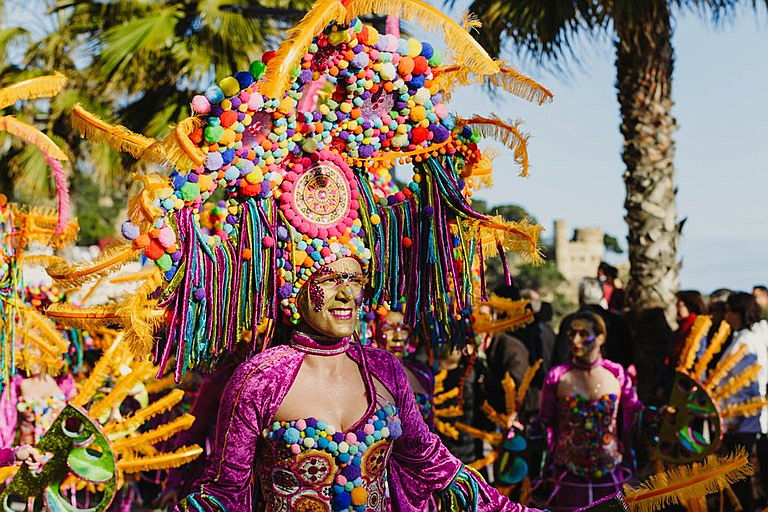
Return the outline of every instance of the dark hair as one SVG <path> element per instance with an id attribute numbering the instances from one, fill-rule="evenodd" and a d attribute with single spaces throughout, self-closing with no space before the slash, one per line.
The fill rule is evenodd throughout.
<path id="1" fill-rule="evenodd" d="M 511 285 L 503 284 L 496 287 L 493 291 L 493 293 L 500 297 L 515 300 L 521 300 L 521 295 L 519 287 L 513 281 Z"/>
<path id="2" fill-rule="evenodd" d="M 731 290 L 726 288 L 719 288 L 709 293 L 709 298 L 710 302 L 714 302 L 721 301 L 725 302 L 730 295 L 735 292 Z"/>
<path id="3" fill-rule="evenodd" d="M 764 285 L 756 285 L 754 286 L 753 287 L 753 291 L 758 290 L 764 293 L 768 293 L 768 287 L 767 287 Z"/>
<path id="4" fill-rule="evenodd" d="M 577 320 L 583 320 L 589 322 L 592 326 L 593 333 L 596 335 L 600 335 L 607 336 L 607 329 L 606 324 L 602 317 L 594 313 L 587 311 L 581 311 L 574 314 L 570 319 L 571 325 Z"/>
<path id="5" fill-rule="evenodd" d="M 754 324 L 761 320 L 761 314 L 760 309 L 753 295 L 745 292 L 737 292 L 729 295 L 727 302 L 727 309 L 740 315 L 744 327 L 749 328 Z"/>
<path id="6" fill-rule="evenodd" d="M 684 303 L 687 308 L 691 313 L 699 315 L 707 313 L 707 308 L 701 293 L 695 290 L 684 290 L 678 292 L 676 296 L 678 300 Z"/>
<path id="7" fill-rule="evenodd" d="M 603 272 L 606 276 L 614 279 L 618 278 L 618 269 L 615 267 L 604 261 L 602 261 L 599 265 L 598 269 Z"/>

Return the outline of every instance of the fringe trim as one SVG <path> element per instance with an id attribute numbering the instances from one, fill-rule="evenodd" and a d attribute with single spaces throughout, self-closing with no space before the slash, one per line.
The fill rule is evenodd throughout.
<path id="1" fill-rule="evenodd" d="M 462 65 L 455 65 L 433 68 L 433 73 L 435 77 L 435 82 L 447 100 L 450 100 L 451 93 L 456 86 L 468 86 L 474 84 L 487 84 L 502 89 L 511 94 L 536 104 L 541 105 L 553 101 L 553 93 L 531 78 L 519 72 L 503 61 L 495 61 L 500 71 L 494 74 L 477 76 L 469 67 Z"/>
<path id="2" fill-rule="evenodd" d="M 521 255 L 523 261 L 536 265 L 543 263 L 544 259 L 538 244 L 541 232 L 543 228 L 539 225 L 530 225 L 526 218 L 519 222 L 505 221 L 499 216 L 495 216 L 487 220 L 479 220 L 471 219 L 466 221 L 473 227 L 479 228 L 484 258 L 497 257 L 499 252 L 497 248 L 499 244 L 506 250 L 514 251 Z"/>
<path id="3" fill-rule="evenodd" d="M 521 169 L 519 176 L 524 177 L 528 176 L 529 164 L 527 145 L 531 135 L 521 133 L 519 129 L 523 121 L 519 120 L 511 122 L 506 122 L 494 115 L 491 117 L 475 116 L 468 119 L 461 119 L 457 120 L 457 127 L 468 126 L 480 133 L 485 138 L 492 138 L 504 145 L 513 152 L 515 163 L 519 165 Z"/>
<path id="4" fill-rule="evenodd" d="M 748 462 L 747 455 L 744 449 L 740 449 L 730 455 L 722 457 L 711 455 L 702 463 L 698 463 L 676 467 L 666 472 L 653 475 L 637 488 L 624 487 L 625 501 L 633 512 L 653 512 L 661 509 L 667 505 L 677 503 L 681 504 L 690 499 L 721 491 L 728 485 L 752 475 L 755 471 Z"/>
<path id="5" fill-rule="evenodd" d="M 144 153 L 156 140 L 134 132 L 123 126 L 110 124 L 84 109 L 80 104 L 76 104 L 72 110 L 71 119 L 72 127 L 84 137 L 92 141 L 104 143 L 121 152 L 127 152 L 135 158 L 141 158 Z"/>
<path id="6" fill-rule="evenodd" d="M 119 333 L 115 338 L 110 346 L 102 355 L 87 379 L 80 388 L 78 394 L 69 402 L 73 405 L 80 407 L 84 407 L 91 399 L 102 384 L 107 378 L 111 369 L 115 367 L 121 354 L 120 348 L 123 334 Z"/>
<path id="7" fill-rule="evenodd" d="M 747 417 L 756 413 L 764 407 L 768 407 L 768 400 L 758 396 L 753 398 L 748 401 L 729 405 L 721 409 L 721 416 L 727 418 L 736 416 L 743 417 Z"/>
<path id="8" fill-rule="evenodd" d="M 191 427 L 195 420 L 194 416 L 185 413 L 175 420 L 132 438 L 127 438 L 117 441 L 112 444 L 113 450 L 119 452 L 136 449 L 141 445 L 151 445 L 170 438 L 180 432 L 186 430 Z"/>
<path id="9" fill-rule="evenodd" d="M 717 365 L 708 377 L 704 384 L 705 389 L 711 392 L 713 389 L 736 365 L 746 355 L 747 349 L 747 345 L 741 345 L 736 351 L 728 356 Z"/>
<path id="10" fill-rule="evenodd" d="M 438 10 L 419 0 L 352 0 L 346 3 L 346 21 L 368 14 L 373 14 L 398 17 L 403 20 L 417 23 L 428 31 L 443 33 L 449 48 L 455 52 L 457 61 L 461 63 L 475 74 L 481 76 L 491 75 L 499 72 L 499 67 L 483 48 L 469 33 L 465 28 Z"/>
<path id="11" fill-rule="evenodd" d="M 300 23 L 287 32 L 287 36 L 267 65 L 265 74 L 266 78 L 259 88 L 260 93 L 271 98 L 282 98 L 291 85 L 291 74 L 299 64 L 301 59 L 306 53 L 313 39 L 319 34 L 332 22 L 342 22 L 345 17 L 345 8 L 339 0 L 319 0 L 304 17 Z"/>
<path id="12" fill-rule="evenodd" d="M 525 374 L 518 389 L 516 400 L 517 407 L 519 408 L 523 402 L 526 395 L 531 384 L 533 379 L 541 367 L 543 363 L 543 359 L 539 359 L 531 366 L 527 369 Z"/>
<path id="13" fill-rule="evenodd" d="M 0 89 L 0 109 L 3 109 L 21 100 L 52 97 L 58 94 L 64 86 L 67 80 L 66 76 L 58 72 L 51 75 L 45 75 L 25 80 Z"/>
<path id="14" fill-rule="evenodd" d="M 713 395 L 713 400 L 720 401 L 741 389 L 749 385 L 757 380 L 757 374 L 761 371 L 761 367 L 758 363 L 753 363 L 739 373 L 738 375 L 731 378 L 724 384 L 718 386 L 716 391 Z"/>
<path id="15" fill-rule="evenodd" d="M 65 353 L 69 347 L 69 341 L 64 339 L 54 323 L 47 317 L 33 308 L 28 307 L 24 307 L 19 310 L 23 318 L 25 326 L 32 326 L 39 332 L 41 341 L 49 345 L 61 354 Z"/>
<path id="16" fill-rule="evenodd" d="M 132 222 L 141 228 L 142 232 L 149 230 L 156 219 L 160 217 L 163 213 L 162 209 L 153 205 L 153 203 L 160 190 L 170 186 L 167 177 L 159 174 L 143 175 L 134 174 L 131 179 L 142 183 L 142 189 L 128 199 L 128 215 Z"/>
<path id="17" fill-rule="evenodd" d="M 121 460 L 117 463 L 117 469 L 125 473 L 134 473 L 153 470 L 175 468 L 190 462 L 198 457 L 204 450 L 195 444 L 190 446 L 185 446 L 180 448 L 174 452 L 167 453 L 163 453 L 153 456 L 145 457 L 129 458 Z"/>
<path id="18" fill-rule="evenodd" d="M 25 142 L 34 146 L 44 153 L 57 160 L 64 161 L 68 160 L 67 155 L 44 133 L 33 126 L 19 120 L 12 116 L 2 116 L 0 119 L 0 131 L 4 131 L 17 137 Z"/>
<path id="19" fill-rule="evenodd" d="M 151 362 L 145 361 L 137 364 L 131 368 L 131 372 L 119 379 L 114 386 L 104 398 L 92 406 L 89 410 L 89 416 L 96 418 L 100 417 L 106 412 L 121 403 L 132 389 L 138 384 L 149 377 L 153 374 L 153 366 Z"/>
<path id="20" fill-rule="evenodd" d="M 170 135 L 161 141 L 154 141 L 140 156 L 145 159 L 167 167 L 172 167 L 182 172 L 186 172 L 204 164 L 205 154 L 189 139 L 189 135 L 197 128 L 203 126 L 203 121 L 195 117 L 188 117 L 176 126 Z"/>

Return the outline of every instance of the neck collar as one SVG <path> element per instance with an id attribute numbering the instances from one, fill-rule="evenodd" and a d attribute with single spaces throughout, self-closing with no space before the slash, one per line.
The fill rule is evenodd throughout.
<path id="1" fill-rule="evenodd" d="M 295 349 L 308 354 L 324 356 L 329 356 L 338 355 L 346 352 L 350 345 L 351 337 L 346 337 L 339 339 L 326 337 L 321 335 L 311 335 L 295 330 L 291 333 L 290 346 Z"/>
<path id="2" fill-rule="evenodd" d="M 588 363 L 580 361 L 575 358 L 572 358 L 571 363 L 573 367 L 578 369 L 585 370 L 591 370 L 601 365 L 602 361 L 602 357 L 599 355 L 592 363 Z"/>

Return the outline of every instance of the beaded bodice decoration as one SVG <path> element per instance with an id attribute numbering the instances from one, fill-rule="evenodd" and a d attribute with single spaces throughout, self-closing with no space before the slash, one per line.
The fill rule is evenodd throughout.
<path id="1" fill-rule="evenodd" d="M 363 512 L 383 512 L 388 510 L 385 492 L 386 468 L 392 442 L 402 434 L 397 408 L 387 403 L 343 433 L 326 422 L 312 418 L 303 420 L 275 422 L 262 433 L 267 442 L 260 452 L 259 470 L 262 493 L 269 512 L 286 512 L 291 511 L 314 512 L 348 511 Z"/>
<path id="2" fill-rule="evenodd" d="M 614 394 L 606 394 L 595 400 L 590 400 L 580 394 L 571 394 L 558 399 L 558 412 L 556 440 L 554 459 L 556 464 L 564 467 L 571 473 L 579 476 L 599 478 L 612 472 L 622 460 L 616 436 L 616 420 L 618 409 L 618 397 Z"/>
<path id="3" fill-rule="evenodd" d="M 45 398 L 29 400 L 20 399 L 17 404 L 17 408 L 19 415 L 20 444 L 37 444 L 66 405 L 66 398 L 63 393 L 59 393 Z"/>

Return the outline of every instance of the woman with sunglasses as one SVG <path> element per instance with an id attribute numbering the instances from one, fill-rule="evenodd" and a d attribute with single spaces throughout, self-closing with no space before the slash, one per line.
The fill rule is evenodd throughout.
<path id="1" fill-rule="evenodd" d="M 632 426 L 643 405 L 639 400 L 630 377 L 621 365 L 603 358 L 600 351 L 606 337 L 606 326 L 601 317 L 590 312 L 581 312 L 574 315 L 567 335 L 572 355 L 570 362 L 552 368 L 546 378 L 541 395 L 540 418 L 547 430 L 550 466 L 543 476 L 534 486 L 538 504 L 554 511 L 575 509 L 621 490 L 622 485 L 634 474 L 628 459 L 629 450 L 621 441 L 630 439 Z"/>

